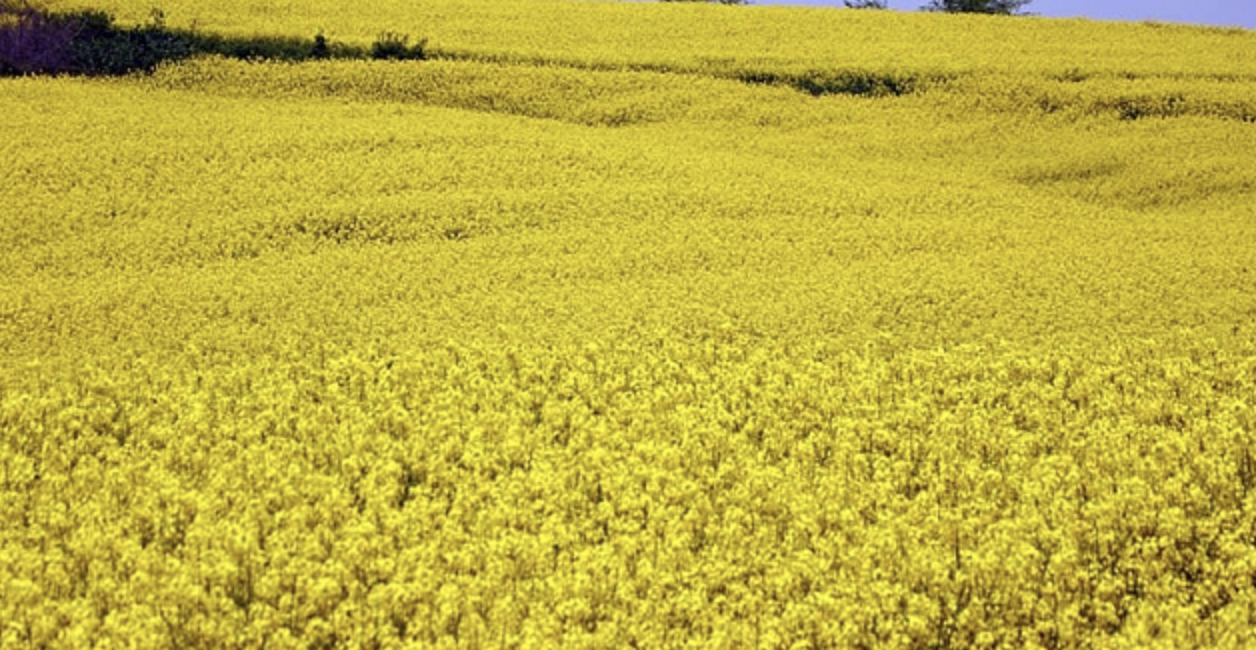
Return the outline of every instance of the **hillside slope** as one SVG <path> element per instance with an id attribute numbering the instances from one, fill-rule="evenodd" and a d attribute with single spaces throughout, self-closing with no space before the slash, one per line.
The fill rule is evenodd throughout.
<path id="1" fill-rule="evenodd" d="M 1044 648 L 1251 647 L 1256 621 L 1256 35 L 1239 30 L 805 9 L 531 1 L 202 3 L 161 2 L 168 24 L 222 34 L 314 37 L 365 46 L 385 31 L 429 38 L 433 61 L 246 62 L 208 56 L 164 65 L 148 76 L 0 80 L 0 522 L 0 647 L 585 647 Z M 149 20 L 149 3 L 94 3 L 136 24 Z"/>

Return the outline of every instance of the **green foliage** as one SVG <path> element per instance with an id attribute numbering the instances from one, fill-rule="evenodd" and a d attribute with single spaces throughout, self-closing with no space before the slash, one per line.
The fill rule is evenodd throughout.
<path id="1" fill-rule="evenodd" d="M 327 39 L 321 32 L 314 37 L 314 44 L 311 50 L 310 57 L 316 59 L 325 59 L 330 57 L 331 53 Z"/>
<path id="2" fill-rule="evenodd" d="M 939 80 L 924 75 L 856 70 L 845 70 L 833 72 L 813 72 L 798 74 L 783 74 L 767 72 L 758 72 L 741 75 L 737 78 L 744 83 L 787 86 L 814 96 L 835 95 L 848 95 L 872 97 L 886 97 L 907 95 L 919 90 L 922 82 Z"/>
<path id="3" fill-rule="evenodd" d="M 242 38 L 168 28 L 162 10 L 153 9 L 146 24 L 131 28 L 117 27 L 113 16 L 105 11 L 88 9 L 65 12 L 53 12 L 6 0 L 0 0 L 0 75 L 45 74 L 122 75 L 137 71 L 152 72 L 161 62 L 182 60 L 195 55 L 208 54 L 248 60 L 265 59 L 292 61 L 329 58 L 420 60 L 427 59 L 426 39 L 410 45 L 408 36 L 389 32 L 383 33 L 370 49 L 332 43 L 320 32 L 312 40 L 290 36 L 257 36 Z"/>
<path id="4" fill-rule="evenodd" d="M 391 32 L 384 32 L 372 45 L 370 57 L 377 60 L 422 60 L 427 58 L 425 49 L 426 41 L 422 40 L 410 46 L 408 36 Z"/>
<path id="5" fill-rule="evenodd" d="M 89 10 L 70 16 L 83 27 L 73 44 L 76 72 L 92 75 L 117 75 L 139 70 L 150 71 L 163 61 L 185 59 L 195 52 L 192 40 L 188 35 L 169 30 L 165 25 L 164 14 L 159 10 L 153 10 L 148 24 L 130 29 L 119 28 L 114 24 L 113 17 L 104 12 Z"/>
<path id="6" fill-rule="evenodd" d="M 1008 15 L 1014 15 L 1022 13 L 1021 8 L 1029 4 L 1032 0 L 930 0 L 929 4 L 921 8 L 926 11 L 950 13 L 974 13 Z"/>
<path id="7" fill-rule="evenodd" d="M 300 38 L 275 36 L 268 37 L 230 38 L 209 34 L 197 34 L 190 36 L 193 49 L 197 54 L 215 54 L 230 58 L 249 60 L 259 60 L 263 59 L 287 61 L 299 61 L 312 58 L 362 58 L 363 54 L 360 49 L 331 44 L 323 35 L 316 35 L 313 41 Z"/>
<path id="8" fill-rule="evenodd" d="M 13 0 L 0 0 L 0 76 L 65 72 L 71 65 L 71 44 L 80 27 L 71 21 L 49 16 L 24 2 L 20 3 Z"/>

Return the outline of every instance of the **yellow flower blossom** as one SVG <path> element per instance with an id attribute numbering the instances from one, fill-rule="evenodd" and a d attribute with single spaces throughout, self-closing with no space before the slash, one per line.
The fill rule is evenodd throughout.
<path id="1" fill-rule="evenodd" d="M 362 3 L 162 0 L 170 24 L 223 34 L 329 38 L 362 46 L 387 30 L 430 38 L 433 61 L 246 62 L 210 57 L 165 64 L 150 76 L 0 80 L 0 523 L 0 647 L 262 648 L 355 647 L 1240 648 L 1256 644 L 1256 202 L 1256 71 L 1251 32 L 1158 25 L 694 4 L 470 0 Z M 102 0 L 91 5 L 142 23 L 150 4 Z"/>

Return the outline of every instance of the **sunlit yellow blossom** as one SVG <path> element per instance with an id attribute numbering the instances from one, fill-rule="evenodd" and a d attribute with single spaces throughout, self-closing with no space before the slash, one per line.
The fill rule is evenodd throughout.
<path id="1" fill-rule="evenodd" d="M 168 23 L 227 35 L 326 36 L 360 46 L 388 31 L 429 38 L 434 61 L 282 63 L 195 57 L 132 78 L 0 78 L 0 647 L 271 648 L 360 647 L 1240 648 L 1256 643 L 1256 67 L 1252 32 L 1159 25 L 690 4 L 473 0 L 275 3 L 162 1 Z M 144 22 L 152 3 L 100 0 L 124 22 Z"/>

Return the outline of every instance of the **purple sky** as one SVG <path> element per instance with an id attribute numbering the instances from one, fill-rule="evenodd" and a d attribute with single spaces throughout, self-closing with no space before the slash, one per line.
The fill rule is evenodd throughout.
<path id="1" fill-rule="evenodd" d="M 1106 20 L 1128 20 L 1133 21 L 1150 20 L 1224 26 L 1240 26 L 1256 30 L 1256 0 L 1033 0 L 1025 9 L 1036 14 L 1053 17 L 1083 17 Z M 753 5 L 768 5 L 844 6 L 842 0 L 750 0 Z M 889 0 L 890 8 L 902 10 L 914 10 L 927 3 L 927 0 Z"/>

